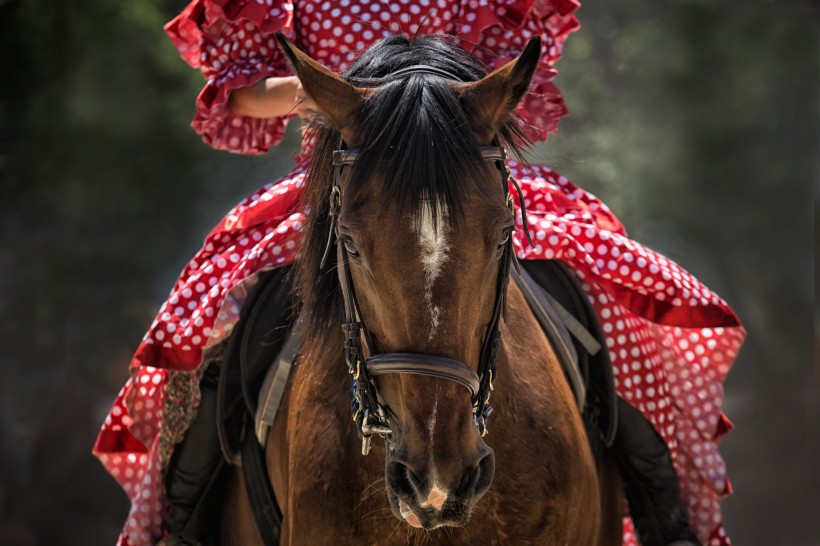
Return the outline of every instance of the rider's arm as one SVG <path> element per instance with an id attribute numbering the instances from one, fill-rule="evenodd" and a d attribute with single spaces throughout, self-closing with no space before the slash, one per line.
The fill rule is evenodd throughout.
<path id="1" fill-rule="evenodd" d="M 287 76 L 283 77 L 270 77 L 260 81 L 254 85 L 233 90 L 230 96 L 229 107 L 232 113 L 236 115 L 258 118 L 270 118 L 297 114 L 301 115 L 302 108 L 300 103 L 304 96 L 298 78 L 294 76 Z"/>

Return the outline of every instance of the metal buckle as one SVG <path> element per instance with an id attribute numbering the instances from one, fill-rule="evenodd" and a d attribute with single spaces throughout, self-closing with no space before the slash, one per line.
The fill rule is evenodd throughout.
<path id="1" fill-rule="evenodd" d="M 515 219 L 516 215 L 516 211 L 514 201 L 512 194 L 508 193 L 507 196 L 506 203 L 507 207 L 510 211 L 513 218 Z"/>
<path id="2" fill-rule="evenodd" d="M 361 428 L 362 438 L 362 455 L 367 456 L 371 449 L 371 438 L 373 434 L 377 434 L 387 440 L 392 434 L 392 430 L 389 425 L 383 408 L 379 406 L 376 411 L 376 415 L 368 409 L 364 410 L 364 416 Z"/>
<path id="3" fill-rule="evenodd" d="M 351 165 L 355 163 L 358 158 L 359 154 L 359 149 L 340 149 L 333 152 L 333 166 Z"/>
<path id="4" fill-rule="evenodd" d="M 330 209 L 329 214 L 335 217 L 338 213 L 339 209 L 341 205 L 341 191 L 339 186 L 335 185 L 331 186 L 330 203 Z"/>

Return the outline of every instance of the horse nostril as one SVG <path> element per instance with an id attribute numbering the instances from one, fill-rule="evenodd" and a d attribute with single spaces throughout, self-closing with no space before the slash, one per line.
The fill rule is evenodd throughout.
<path id="1" fill-rule="evenodd" d="M 422 483 L 422 482 L 410 468 L 409 465 L 397 460 L 389 460 L 386 466 L 386 473 L 389 484 L 397 495 L 411 496 L 414 499 Z"/>
<path id="2" fill-rule="evenodd" d="M 458 491 L 464 495 L 471 493 L 479 479 L 481 472 L 480 464 L 470 468 L 469 468 L 463 473 L 461 481 L 460 480 Z"/>
<path id="3" fill-rule="evenodd" d="M 406 477 L 408 481 L 416 492 L 420 491 L 423 481 L 407 466 L 405 466 Z"/>
<path id="4" fill-rule="evenodd" d="M 459 493 L 463 496 L 470 497 L 483 495 L 489 487 L 492 481 L 494 472 L 494 453 L 491 451 L 480 460 L 476 466 L 466 469 L 463 474 L 459 486 Z"/>
<path id="5" fill-rule="evenodd" d="M 483 495 L 489 488 L 492 482 L 494 474 L 494 453 L 491 449 L 481 460 L 479 463 L 478 468 L 480 470 L 478 479 L 475 486 L 475 495 Z"/>

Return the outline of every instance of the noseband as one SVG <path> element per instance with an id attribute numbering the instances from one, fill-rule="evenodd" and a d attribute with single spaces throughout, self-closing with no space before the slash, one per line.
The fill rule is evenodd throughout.
<path id="1" fill-rule="evenodd" d="M 351 393 L 351 411 L 362 439 L 362 454 L 367 455 L 370 450 L 372 434 L 378 434 L 391 444 L 392 430 L 388 412 L 378 399 L 374 377 L 387 374 L 411 374 L 450 380 L 464 387 L 470 392 L 474 421 L 482 436 L 486 434 L 488 418 L 492 411 L 489 401 L 495 379 L 501 317 L 506 318 L 506 297 L 511 265 L 518 268 L 513 248 L 512 236 L 508 238 L 500 257 L 495 299 L 490 320 L 482 342 L 477 372 L 463 362 L 443 356 L 409 352 L 375 353 L 371 336 L 365 324 L 354 288 L 349 263 L 348 251 L 338 235 L 338 218 L 340 213 L 342 194 L 340 182 L 343 168 L 356 162 L 360 152 L 355 149 L 340 149 L 333 152 L 334 175 L 330 195 L 330 231 L 322 263 L 323 268 L 335 239 L 344 314 L 342 327 L 345 337 L 345 357 L 349 372 L 353 378 Z M 494 163 L 500 174 L 505 203 L 514 219 L 516 212 L 508 182 L 512 182 L 518 193 L 525 233 L 531 244 L 521 190 L 505 164 L 506 154 L 504 148 L 495 145 L 481 147 L 480 152 L 484 161 Z M 459 80 L 455 76 L 434 67 L 412 66 L 390 75 L 387 79 L 410 73 L 427 73 L 453 80 Z"/>

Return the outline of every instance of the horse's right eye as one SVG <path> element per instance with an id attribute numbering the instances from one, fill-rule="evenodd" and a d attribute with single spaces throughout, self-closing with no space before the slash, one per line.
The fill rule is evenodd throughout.
<path id="1" fill-rule="evenodd" d="M 353 241 L 347 238 L 343 238 L 342 242 L 348 254 L 353 257 L 360 257 L 359 253 Z"/>

